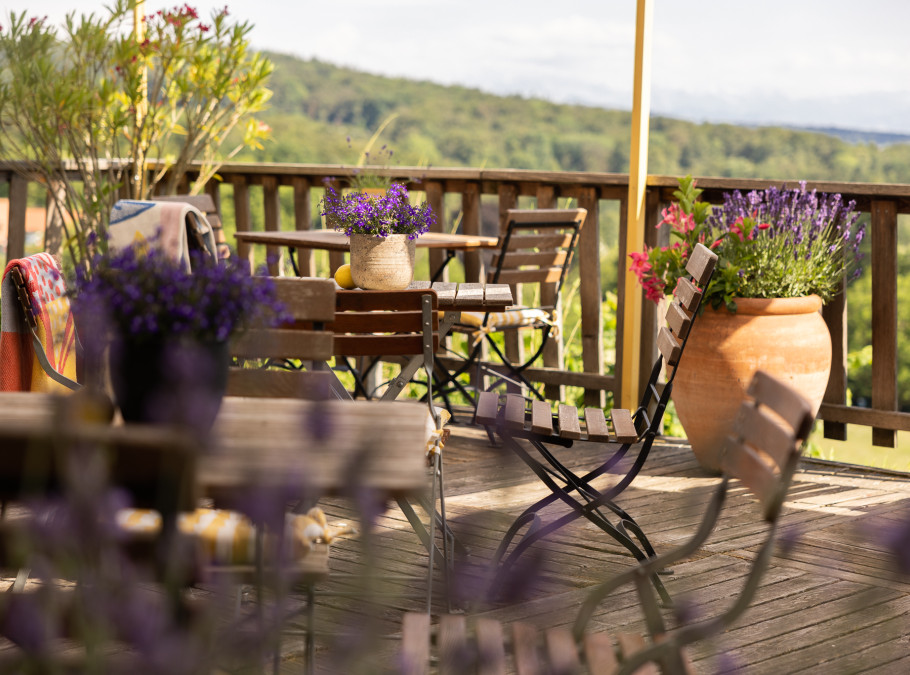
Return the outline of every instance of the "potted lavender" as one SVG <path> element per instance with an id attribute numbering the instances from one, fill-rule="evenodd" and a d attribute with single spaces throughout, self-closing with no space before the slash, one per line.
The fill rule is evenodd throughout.
<path id="1" fill-rule="evenodd" d="M 217 414 L 225 390 L 229 360 L 229 338 L 251 322 L 281 320 L 282 309 L 269 278 L 252 277 L 245 263 L 235 259 L 220 261 L 200 253 L 191 253 L 192 273 L 172 259 L 151 241 L 140 241 L 116 252 L 96 254 L 87 270 L 77 269 L 72 292 L 72 304 L 86 349 L 97 361 L 103 349 L 109 348 L 108 365 L 116 403 L 125 421 L 150 423 L 161 422 L 185 424 L 203 432 L 208 431 Z"/>
<path id="2" fill-rule="evenodd" d="M 839 194 L 829 195 L 807 190 L 804 182 L 796 190 L 772 187 L 743 194 L 738 190 L 724 195 L 723 204 L 715 207 L 699 201 L 700 192 L 691 177 L 685 177 L 675 195 L 678 200 L 664 210 L 660 225 L 670 227 L 670 245 L 631 254 L 632 268 L 650 299 L 657 301 L 676 287 L 694 243 L 705 243 L 718 254 L 717 268 L 702 302 L 705 313 L 694 326 L 674 383 L 673 397 L 677 414 L 700 464 L 713 471 L 720 469 L 719 450 L 744 395 L 744 388 L 759 367 L 796 387 L 818 410 L 827 386 L 831 365 L 831 339 L 820 311 L 823 304 L 841 292 L 845 282 L 859 275 L 860 247 L 865 232 L 853 202 L 845 203 Z"/>
<path id="3" fill-rule="evenodd" d="M 321 204 L 323 214 L 330 225 L 349 236 L 351 273 L 354 283 L 360 288 L 378 290 L 405 289 L 413 279 L 416 238 L 429 230 L 436 218 L 426 201 L 414 207 L 410 202 L 408 192 L 404 185 L 394 182 L 384 195 L 371 195 L 360 191 L 340 195 L 329 185 Z"/>

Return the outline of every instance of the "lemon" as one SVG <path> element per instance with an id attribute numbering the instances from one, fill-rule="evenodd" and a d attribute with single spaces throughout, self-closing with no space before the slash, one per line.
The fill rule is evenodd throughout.
<path id="1" fill-rule="evenodd" d="M 353 289 L 356 287 L 352 277 L 350 265 L 348 264 L 344 264 L 339 266 L 334 275 L 334 279 L 338 285 L 345 289 Z"/>

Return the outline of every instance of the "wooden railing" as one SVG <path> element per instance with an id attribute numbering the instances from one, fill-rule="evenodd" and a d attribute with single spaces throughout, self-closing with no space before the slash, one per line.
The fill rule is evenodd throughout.
<path id="1" fill-rule="evenodd" d="M 612 392 L 617 401 L 625 351 L 622 343 L 626 223 L 628 176 L 623 174 L 399 167 L 375 171 L 406 183 L 411 191 L 422 191 L 439 217 L 438 231 L 457 230 L 467 234 L 495 233 L 507 209 L 519 207 L 555 208 L 570 200 L 589 211 L 578 252 L 581 358 L 580 369 L 569 372 L 562 367 L 558 350 L 545 354 L 543 366 L 526 371 L 530 379 L 554 387 L 565 385 L 584 388 L 585 405 L 603 406 L 606 392 Z M 866 263 L 872 274 L 872 314 L 873 380 L 871 409 L 846 405 L 846 305 L 843 295 L 825 307 L 824 316 L 832 335 L 834 363 L 824 404 L 820 411 L 827 437 L 845 438 L 847 423 L 873 427 L 874 444 L 894 447 L 896 430 L 910 431 L 910 414 L 897 411 L 897 214 L 910 213 L 910 185 L 809 182 L 808 188 L 841 193 L 845 200 L 856 200 L 859 210 L 871 214 L 871 257 Z M 220 168 L 221 183 L 210 182 L 206 189 L 221 209 L 223 199 L 231 199 L 235 229 L 307 229 L 320 226 L 316 207 L 326 181 L 338 187 L 359 170 L 354 167 L 337 165 L 233 163 Z M 0 188 L 9 184 L 10 224 L 7 259 L 23 254 L 27 178 L 16 171 L 25 165 L 4 161 L 0 165 Z M 671 200 L 678 181 L 673 176 L 651 176 L 648 180 L 646 235 L 649 244 L 656 243 L 660 209 Z M 705 200 L 719 203 L 725 190 L 763 188 L 781 181 L 707 178 L 697 179 Z M 614 363 L 604 363 L 603 292 L 614 290 L 618 301 Z M 483 268 L 480 253 L 472 253 L 464 256 L 465 280 L 480 280 Z M 601 247 L 616 247 L 616 269 L 602 275 Z M 656 334 L 657 311 L 647 302 L 642 333 L 648 337 Z M 651 337 L 641 352 L 641 371 L 646 378 L 656 353 Z M 617 237 L 608 241 L 601 230 L 609 210 L 618 221 Z M 281 223 L 282 195 L 290 195 L 293 223 Z M 304 274 L 314 271 L 312 255 L 301 251 L 300 264 Z M 261 190 L 261 211 L 253 211 L 251 194 Z M 440 264 L 442 252 L 430 252 L 430 267 Z M 614 288 L 601 288 L 604 277 L 618 280 Z M 250 257 L 250 251 L 241 245 L 237 254 Z M 334 256 L 329 265 L 334 268 L 341 260 Z"/>

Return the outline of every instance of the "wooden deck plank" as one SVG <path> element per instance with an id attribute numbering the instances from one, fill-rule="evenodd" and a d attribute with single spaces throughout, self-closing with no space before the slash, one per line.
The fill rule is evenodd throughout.
<path id="1" fill-rule="evenodd" d="M 910 663 L 906 653 L 906 616 L 910 611 L 910 580 L 893 580 L 882 544 L 867 524 L 892 525 L 903 521 L 910 498 L 910 479 L 807 465 L 798 473 L 781 522 L 782 532 L 793 545 L 784 555 L 778 550 L 754 603 L 737 624 L 717 639 L 697 645 L 691 652 L 696 673 L 715 672 L 720 652 L 750 673 L 807 672 L 824 673 L 868 671 L 899 672 Z M 452 423 L 452 436 L 446 446 L 446 506 L 451 525 L 470 550 L 461 570 L 480 593 L 488 582 L 486 566 L 510 521 L 529 503 L 548 491 L 509 451 L 491 446 L 484 430 Z M 633 564 L 622 548 L 586 521 L 578 521 L 531 547 L 540 553 L 543 577 L 523 590 L 528 594 L 520 601 L 489 606 L 475 600 L 466 613 L 469 629 L 478 618 L 527 623 L 539 630 L 570 627 L 581 602 L 592 584 Z M 675 544 L 691 533 L 717 480 L 700 471 L 685 443 L 659 438 L 642 473 L 619 501 L 638 519 L 659 550 Z M 663 579 L 673 598 L 690 596 L 696 600 L 695 614 L 707 617 L 728 603 L 743 582 L 761 532 L 750 521 L 751 504 L 742 488 L 734 488 L 715 535 L 705 547 Z M 400 597 L 389 599 L 376 624 L 378 631 L 397 639 L 402 611 L 420 611 L 427 556 L 403 515 L 393 506 L 375 521 L 373 573 L 396 578 L 385 585 Z M 333 544 L 332 576 L 324 585 L 326 591 L 357 592 L 358 578 L 367 572 L 359 534 Z M 596 612 L 589 629 L 634 632 L 644 628 L 633 592 L 621 591 Z M 362 623 L 357 606 L 348 598 L 317 596 L 316 624 L 332 635 Z M 605 445 L 578 442 L 570 449 L 556 449 L 574 471 L 588 466 L 602 456 Z M 328 503 L 329 521 L 356 519 L 356 510 L 341 497 Z M 378 652 L 392 659 L 397 640 L 384 641 Z M 544 511 L 544 520 L 555 517 L 564 508 L 557 504 Z"/>

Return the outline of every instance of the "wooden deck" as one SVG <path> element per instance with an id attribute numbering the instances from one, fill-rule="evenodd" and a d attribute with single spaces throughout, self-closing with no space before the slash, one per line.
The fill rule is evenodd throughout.
<path id="1" fill-rule="evenodd" d="M 697 672 L 717 673 L 738 667 L 749 673 L 902 673 L 910 671 L 910 579 L 893 574 L 883 541 L 889 529 L 910 515 L 910 477 L 805 462 L 795 481 L 782 523 L 781 544 L 755 604 L 732 630 L 692 651 Z M 469 619 L 483 615 L 507 621 L 522 619 L 541 627 L 570 624 L 589 586 L 632 563 L 620 547 L 587 521 L 578 521 L 528 553 L 526 568 L 509 579 L 512 600 L 493 605 L 486 602 L 487 565 L 504 530 L 523 506 L 545 493 L 528 469 L 503 451 L 491 447 L 483 430 L 455 424 L 445 454 L 448 517 L 459 538 L 470 548 L 470 555 L 459 563 L 455 585 Z M 333 544 L 332 578 L 318 589 L 316 612 L 319 673 L 377 673 L 393 662 L 402 611 L 422 609 L 426 556 L 400 510 L 394 505 L 379 518 L 373 540 L 373 563 L 366 566 L 362 535 Z M 717 479 L 700 470 L 685 443 L 674 438 L 657 441 L 646 469 L 619 501 L 643 526 L 657 548 L 672 546 L 691 532 Z M 690 617 L 708 616 L 738 591 L 760 535 L 749 514 L 751 502 L 742 490 L 734 487 L 717 531 L 704 549 L 664 578 L 668 590 Z M 613 596 L 596 617 L 594 628 L 641 629 L 632 593 Z M 367 571 L 392 595 L 368 604 L 356 579 Z M 357 518 L 349 500 L 338 499 L 323 504 L 332 520 Z M 299 672 L 299 634 L 287 638 L 284 672 Z M 591 445 L 578 451 L 578 465 L 588 465 L 599 451 Z M 344 660 L 364 650 L 371 655 L 366 659 Z M 445 609 L 437 592 L 434 614 Z M 535 569 L 541 574 L 530 583 Z"/>

